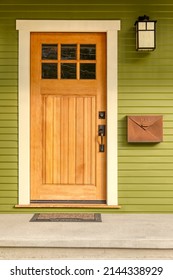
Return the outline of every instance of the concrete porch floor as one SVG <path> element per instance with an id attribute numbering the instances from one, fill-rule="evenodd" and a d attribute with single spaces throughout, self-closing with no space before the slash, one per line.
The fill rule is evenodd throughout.
<path id="1" fill-rule="evenodd" d="M 0 214 L 0 259 L 173 259 L 173 214 L 102 214 L 102 223 L 74 222 L 29 222 L 33 214 Z"/>

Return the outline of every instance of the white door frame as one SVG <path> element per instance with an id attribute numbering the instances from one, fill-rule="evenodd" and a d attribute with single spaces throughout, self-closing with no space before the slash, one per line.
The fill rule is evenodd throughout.
<path id="1" fill-rule="evenodd" d="M 120 30 L 120 20 L 98 20 L 100 21 L 94 20 L 65 20 L 16 20 L 16 28 L 19 32 L 19 104 L 18 102 L 19 108 L 19 198 L 18 205 L 26 205 L 30 204 L 30 33 L 33 32 L 105 32 L 107 35 L 107 187 L 107 205 L 118 205 L 118 169 L 117 160 L 118 156 L 117 149 L 117 122 L 118 124 L 117 116 L 118 112 L 117 105 L 117 70 L 118 62 L 117 58 L 118 44 L 118 30 Z"/>

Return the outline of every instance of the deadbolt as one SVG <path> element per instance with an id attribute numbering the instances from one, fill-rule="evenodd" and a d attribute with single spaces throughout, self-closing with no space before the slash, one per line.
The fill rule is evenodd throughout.
<path id="1" fill-rule="evenodd" d="M 99 111 L 99 119 L 105 119 L 105 111 Z"/>

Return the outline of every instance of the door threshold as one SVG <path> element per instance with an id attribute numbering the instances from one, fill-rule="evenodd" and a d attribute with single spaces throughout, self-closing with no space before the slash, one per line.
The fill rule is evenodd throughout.
<path id="1" fill-rule="evenodd" d="M 50 203 L 52 204 L 46 203 L 31 203 L 33 204 L 19 205 L 15 205 L 15 208 L 88 208 L 96 208 L 113 209 L 120 209 L 121 207 L 120 205 L 116 205 L 98 204 L 56 204 Z"/>

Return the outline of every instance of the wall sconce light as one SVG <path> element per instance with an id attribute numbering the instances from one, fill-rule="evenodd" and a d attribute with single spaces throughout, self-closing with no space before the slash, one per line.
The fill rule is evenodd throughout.
<path id="1" fill-rule="evenodd" d="M 135 21 L 136 31 L 136 50 L 139 51 L 153 51 L 156 47 L 156 20 L 149 20 L 149 17 L 145 15 L 144 16 L 140 16 L 136 22 Z"/>

